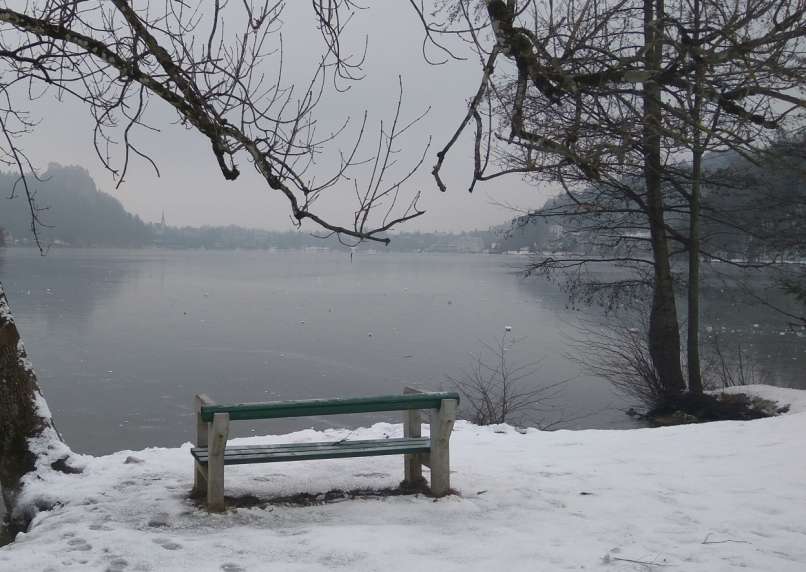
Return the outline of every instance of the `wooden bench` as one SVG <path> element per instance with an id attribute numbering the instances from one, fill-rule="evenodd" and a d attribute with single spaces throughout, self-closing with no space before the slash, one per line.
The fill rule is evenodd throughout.
<path id="1" fill-rule="evenodd" d="M 436 496 L 444 496 L 450 489 L 449 456 L 449 440 L 455 420 L 459 398 L 458 394 L 450 392 L 423 392 L 407 388 L 403 395 L 388 395 L 373 397 L 304 400 L 224 405 L 217 404 L 204 394 L 196 395 L 194 402 L 197 424 L 196 446 L 190 450 L 194 458 L 194 496 L 203 497 L 206 493 L 208 510 L 214 512 L 224 511 L 224 466 L 229 465 L 404 454 L 404 486 L 416 486 L 423 482 L 422 464 L 431 468 L 430 491 Z M 387 411 L 404 411 L 404 434 L 403 438 L 267 445 L 227 446 L 230 421 L 266 419 Z M 421 437 L 421 410 L 429 410 L 430 437 Z"/>

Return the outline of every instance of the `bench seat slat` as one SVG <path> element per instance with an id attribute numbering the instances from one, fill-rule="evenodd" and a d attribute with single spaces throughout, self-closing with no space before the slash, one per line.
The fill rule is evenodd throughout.
<path id="1" fill-rule="evenodd" d="M 428 438 L 400 438 L 398 439 L 361 440 L 330 442 L 315 442 L 291 443 L 268 445 L 226 446 L 226 453 L 233 456 L 241 454 L 247 454 L 255 452 L 276 453 L 287 451 L 293 452 L 303 450 L 321 450 L 362 448 L 367 446 L 380 447 L 397 447 L 410 445 L 417 446 Z M 194 451 L 200 451 L 204 454 L 205 448 L 194 448 Z"/>
<path id="2" fill-rule="evenodd" d="M 264 419 L 374 412 L 395 411 L 414 409 L 439 409 L 443 400 L 459 400 L 459 395 L 454 392 L 432 392 L 425 393 L 354 398 L 319 399 L 221 405 L 208 405 L 200 407 L 202 421 L 211 422 L 215 413 L 229 413 L 231 420 L 243 420 Z"/>
<path id="3" fill-rule="evenodd" d="M 368 456 L 375 456 L 425 452 L 430 452 L 430 438 L 409 438 L 407 439 L 392 439 L 315 443 L 300 443 L 296 444 L 243 446 L 227 447 L 224 454 L 224 464 L 228 465 L 273 462 L 278 462 L 336 458 Z M 191 453 L 198 462 L 204 465 L 208 460 L 208 448 L 192 448 Z"/>
<path id="4" fill-rule="evenodd" d="M 330 442 L 310 442 L 239 446 L 227 446 L 224 453 L 229 456 L 236 456 L 244 454 L 261 453 L 269 454 L 286 452 L 347 450 L 370 447 L 374 448 L 385 447 L 395 448 L 412 446 L 413 447 L 428 446 L 430 442 L 428 438 L 399 438 L 395 439 L 361 440 Z M 207 456 L 208 452 L 207 448 L 201 447 L 192 448 L 192 455 L 197 456 Z"/>

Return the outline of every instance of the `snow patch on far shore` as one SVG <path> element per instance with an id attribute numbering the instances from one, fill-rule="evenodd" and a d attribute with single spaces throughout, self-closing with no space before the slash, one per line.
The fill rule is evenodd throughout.
<path id="1" fill-rule="evenodd" d="M 562 571 L 582 569 L 616 571 L 655 570 L 655 565 L 688 572 L 742 569 L 763 572 L 803 572 L 806 568 L 806 455 L 802 454 L 806 420 L 804 392 L 763 387 L 736 388 L 792 405 L 792 413 L 769 419 L 622 431 L 517 431 L 508 426 L 482 427 L 459 421 L 451 441 L 452 483 L 460 494 L 435 501 L 422 496 L 358 499 L 306 507 L 273 505 L 266 508 L 234 509 L 219 515 L 207 514 L 187 498 L 193 478 L 189 443 L 174 449 L 154 448 L 136 452 L 124 451 L 103 457 L 83 456 L 84 473 L 71 475 L 51 471 L 29 484 L 30 490 L 60 499 L 60 506 L 36 516 L 31 530 L 0 550 L 0 570 L 187 571 L 370 572 Z M 402 475 L 402 458 L 397 456 L 226 467 L 227 495 L 249 494 L 264 498 L 341 489 L 396 487 Z M 401 435 L 401 425 L 382 423 L 364 429 L 315 431 L 232 440 L 238 444 L 382 438 Z"/>

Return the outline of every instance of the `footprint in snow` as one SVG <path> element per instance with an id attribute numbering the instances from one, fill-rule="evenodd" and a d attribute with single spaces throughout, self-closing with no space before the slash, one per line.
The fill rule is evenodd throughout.
<path id="1" fill-rule="evenodd" d="M 147 526 L 154 528 L 161 528 L 169 526 L 170 515 L 167 513 L 157 513 L 148 521 Z"/>
<path id="2" fill-rule="evenodd" d="M 88 551 L 92 549 L 91 545 L 87 543 L 87 541 L 81 538 L 73 538 L 67 542 L 68 546 L 70 547 L 69 550 L 74 551 Z"/>
<path id="3" fill-rule="evenodd" d="M 280 479 L 286 479 L 290 477 L 286 474 L 274 473 L 269 473 L 263 475 L 252 477 L 255 481 L 265 482 L 269 482 L 273 480 Z"/>
<path id="4" fill-rule="evenodd" d="M 226 563 L 221 565 L 220 569 L 225 572 L 245 572 L 246 569 L 236 564 L 230 563 Z"/>
<path id="5" fill-rule="evenodd" d="M 116 558 L 111 561 L 109 565 L 105 570 L 105 572 L 121 572 L 127 568 L 129 564 L 128 561 L 123 558 Z"/>
<path id="6" fill-rule="evenodd" d="M 318 559 L 319 563 L 323 564 L 327 569 L 342 568 L 346 568 L 353 569 L 355 563 L 365 558 L 364 553 L 350 552 L 346 552 L 342 553 L 337 553 L 329 554 Z"/>
<path id="7" fill-rule="evenodd" d="M 182 548 L 182 545 L 172 541 L 170 539 L 161 537 L 159 538 L 153 539 L 153 542 L 158 545 L 167 550 L 174 551 Z"/>

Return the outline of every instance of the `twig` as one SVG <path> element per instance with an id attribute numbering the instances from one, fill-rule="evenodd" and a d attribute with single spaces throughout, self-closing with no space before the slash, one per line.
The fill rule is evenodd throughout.
<path id="1" fill-rule="evenodd" d="M 702 542 L 703 545 L 710 544 L 734 543 L 743 543 L 752 544 L 751 542 L 743 540 L 739 540 L 729 539 L 714 541 L 709 540 L 713 534 L 709 533 Z"/>
<path id="2" fill-rule="evenodd" d="M 622 561 L 637 564 L 643 565 L 649 567 L 655 566 L 662 567 L 669 566 L 669 564 L 653 562 L 637 560 L 625 558 L 617 557 L 611 557 L 612 560 L 617 561 Z"/>

